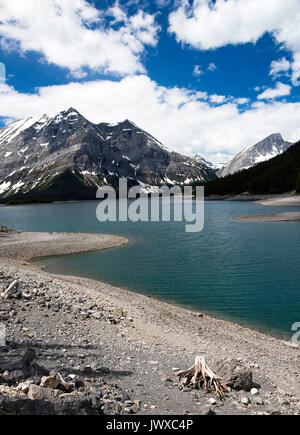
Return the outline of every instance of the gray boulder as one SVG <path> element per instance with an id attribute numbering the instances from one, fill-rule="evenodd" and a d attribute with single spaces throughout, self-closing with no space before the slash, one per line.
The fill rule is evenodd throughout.
<path id="1" fill-rule="evenodd" d="M 239 361 L 233 359 L 231 360 L 222 360 L 216 363 L 212 368 L 215 373 L 222 377 L 222 378 L 231 389 L 239 390 L 250 391 L 253 385 L 252 371 L 246 367 Z"/>

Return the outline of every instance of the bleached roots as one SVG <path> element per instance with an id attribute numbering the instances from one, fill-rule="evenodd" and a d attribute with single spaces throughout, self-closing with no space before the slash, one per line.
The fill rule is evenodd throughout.
<path id="1" fill-rule="evenodd" d="M 188 387 L 190 386 L 199 389 L 203 388 L 206 391 L 210 392 L 214 391 L 218 398 L 222 399 L 230 389 L 225 383 L 222 378 L 216 375 L 209 367 L 206 363 L 205 357 L 197 356 L 195 359 L 195 363 L 190 369 L 176 372 L 175 376 L 179 377 L 179 387 L 187 386 Z"/>

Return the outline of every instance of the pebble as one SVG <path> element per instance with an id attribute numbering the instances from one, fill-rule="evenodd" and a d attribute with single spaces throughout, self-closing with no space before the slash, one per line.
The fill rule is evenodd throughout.
<path id="1" fill-rule="evenodd" d="M 210 397 L 209 402 L 211 405 L 216 405 L 217 403 L 216 399 L 212 398 L 211 399 Z"/>
<path id="2" fill-rule="evenodd" d="M 241 403 L 245 405 L 249 405 L 250 403 L 250 399 L 247 397 L 242 397 L 240 401 Z"/>
<path id="3" fill-rule="evenodd" d="M 220 402 L 213 398 L 209 399 L 201 393 L 189 388 L 185 388 L 186 394 L 182 395 L 182 403 L 176 388 L 164 383 L 171 383 L 177 381 L 172 372 L 181 370 L 175 366 L 171 371 L 172 364 L 177 364 L 185 369 L 184 357 L 187 362 L 196 355 L 188 349 L 182 357 L 183 347 L 180 348 L 180 356 L 177 348 L 171 355 L 169 348 L 163 347 L 157 342 L 156 354 L 146 343 L 133 342 L 128 333 L 128 338 L 123 339 L 124 347 L 120 352 L 120 358 L 111 354 L 115 347 L 114 339 L 104 337 L 106 324 L 102 322 L 91 321 L 95 325 L 99 325 L 99 329 L 93 335 L 89 334 L 88 328 L 89 324 L 82 321 L 81 314 L 96 318 L 110 319 L 111 321 L 127 319 L 127 314 L 116 313 L 113 308 L 101 307 L 97 303 L 91 306 L 91 314 L 88 310 L 89 305 L 79 307 L 73 306 L 70 299 L 66 301 L 71 306 L 65 306 L 65 301 L 60 302 L 58 294 L 47 297 L 39 292 L 36 296 L 36 306 L 53 324 L 57 320 L 57 329 L 47 331 L 44 326 L 48 321 L 40 322 L 42 332 L 37 331 L 36 341 L 39 347 L 39 362 L 47 368 L 59 370 L 68 383 L 77 387 L 76 394 L 83 394 L 87 391 L 95 395 L 95 400 L 102 403 L 99 409 L 104 406 L 103 400 L 107 401 L 107 411 L 114 413 L 137 413 L 140 408 L 157 410 L 157 415 L 161 410 L 170 412 L 174 410 L 173 404 L 178 400 L 177 409 L 189 409 L 186 413 L 194 414 L 196 409 L 199 415 L 214 414 L 213 409 L 228 413 L 230 409 L 232 397 L 244 405 L 244 414 L 252 411 L 252 407 L 246 408 L 251 403 L 266 407 L 256 408 L 255 412 L 268 413 L 274 415 L 284 413 L 284 407 L 288 407 L 289 412 L 294 412 L 299 405 L 290 398 L 282 398 L 279 389 L 269 395 L 269 385 L 264 382 L 264 372 L 254 374 L 254 381 L 259 381 L 262 385 L 261 389 L 251 388 L 250 393 L 236 393 L 232 391 L 224 402 Z M 16 329 L 19 345 L 31 329 L 34 324 L 27 316 L 34 299 L 30 303 L 20 300 L 12 301 L 6 310 L 13 318 L 8 320 Z M 131 397 L 116 385 L 112 387 L 110 377 L 104 376 L 111 371 L 133 371 L 132 383 L 115 381 L 123 388 L 127 388 Z M 15 384 L 23 394 L 27 394 L 29 389 L 29 382 L 40 386 L 40 380 L 35 379 Z M 137 396 L 150 403 L 157 400 L 158 406 L 145 404 L 141 404 L 141 400 L 136 400 L 128 386 L 137 386 L 145 388 L 136 388 Z M 54 341 L 61 344 L 57 349 L 57 355 L 51 357 L 50 349 Z M 97 349 L 101 347 L 101 354 L 95 351 L 94 337 L 97 332 Z M 4 380 L 11 381 L 9 372 L 0 375 Z M 260 366 L 256 363 L 250 363 L 247 358 L 247 363 L 256 370 Z M 55 321 L 51 316 L 53 311 L 58 312 Z M 154 381 L 150 388 L 148 381 L 151 376 Z M 48 308 L 51 312 L 45 313 L 46 309 L 41 309 L 41 305 Z M 42 384 L 50 386 L 46 377 Z M 87 304 L 87 300 L 83 297 L 80 303 Z M 233 402 L 241 411 L 242 407 L 237 402 Z M 66 313 L 66 317 L 60 323 L 60 317 Z M 202 313 L 193 313 L 197 317 L 203 317 Z M 148 356 L 153 359 L 159 357 L 159 361 L 152 360 L 148 361 Z M 79 318 L 78 322 L 74 322 L 76 312 Z M 157 396 L 152 393 L 156 387 L 158 391 Z M 168 392 L 170 397 L 164 397 L 164 391 Z M 207 353 L 212 360 L 216 357 Z M 26 307 L 26 311 L 22 313 L 22 307 Z M 239 394 L 250 394 L 244 397 Z M 75 333 L 75 325 L 79 327 Z M 298 355 L 292 351 L 290 355 Z M 121 342 L 119 334 L 117 340 Z M 128 354 L 135 355 L 128 358 Z M 105 363 L 109 367 L 102 367 Z M 161 403 L 170 399 L 168 403 Z M 197 323 L 202 326 L 202 321 Z M 203 406 L 207 400 L 207 406 Z M 259 396 L 263 395 L 264 400 Z M 27 337 L 24 342 L 28 342 Z M 65 397 L 70 397 L 68 393 Z M 195 399 L 200 401 L 195 403 Z M 124 327 L 128 326 L 125 322 Z"/>
<path id="4" fill-rule="evenodd" d="M 257 405 L 261 406 L 265 404 L 264 403 L 262 399 L 263 398 L 258 397 L 254 399 L 254 403 Z"/>
<path id="5" fill-rule="evenodd" d="M 161 379 L 162 382 L 167 382 L 172 383 L 173 381 L 171 378 L 166 375 L 163 375 Z"/>

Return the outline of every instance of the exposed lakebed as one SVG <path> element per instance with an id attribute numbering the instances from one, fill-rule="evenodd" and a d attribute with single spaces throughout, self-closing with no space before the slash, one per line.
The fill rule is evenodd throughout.
<path id="1" fill-rule="evenodd" d="M 106 251 L 94 252 L 42 259 L 37 263 L 49 265 L 49 270 L 60 273 L 80 275 L 100 280 L 194 309 L 199 310 L 274 334 L 289 338 L 292 334 L 291 328 L 294 323 L 300 321 L 300 227 L 299 222 L 245 222 L 233 220 L 233 217 L 267 213 L 289 212 L 291 208 L 278 206 L 268 208 L 252 202 L 226 202 L 210 201 L 205 204 L 205 227 L 201 233 L 185 233 L 185 223 L 164 222 L 156 223 L 99 223 L 96 218 L 96 202 L 87 202 L 32 205 L 16 207 L 1 207 L 0 214 L 1 224 L 25 231 L 50 231 L 117 234 L 126 237 L 132 242 L 128 245 Z"/>

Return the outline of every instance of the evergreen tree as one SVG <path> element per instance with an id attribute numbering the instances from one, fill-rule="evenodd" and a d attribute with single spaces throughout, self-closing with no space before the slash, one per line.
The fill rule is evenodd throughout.
<path id="1" fill-rule="evenodd" d="M 253 194 L 278 194 L 294 190 L 296 186 L 297 193 L 300 193 L 300 141 L 292 146 L 284 153 L 268 161 L 260 163 L 253 167 L 228 176 L 205 183 L 205 195 L 225 195 L 240 194 L 246 192 Z"/>

